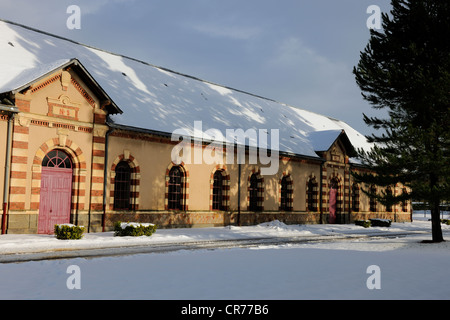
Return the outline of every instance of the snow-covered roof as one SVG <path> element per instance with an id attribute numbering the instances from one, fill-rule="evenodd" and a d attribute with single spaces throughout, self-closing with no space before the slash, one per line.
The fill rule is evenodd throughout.
<path id="1" fill-rule="evenodd" d="M 338 138 L 342 133 L 342 130 L 325 130 L 323 131 L 318 131 L 312 132 L 308 135 L 309 139 L 311 142 L 315 151 L 320 152 L 328 151 L 331 146 Z"/>
<path id="2" fill-rule="evenodd" d="M 111 113 L 123 113 L 120 109 L 109 96 L 83 66 L 76 58 L 73 59 L 61 59 L 48 64 L 42 64 L 35 67 L 26 69 L 16 76 L 11 82 L 5 83 L 3 88 L 0 88 L 0 93 L 9 92 L 16 93 L 28 87 L 34 83 L 50 75 L 58 70 L 63 69 L 69 66 L 74 67 L 77 69 L 81 69 L 81 73 L 85 81 L 89 83 L 91 90 L 95 87 L 96 88 L 95 92 L 103 97 L 103 101 L 109 101 L 108 108 Z"/>
<path id="3" fill-rule="evenodd" d="M 266 130 L 269 136 L 272 129 L 279 129 L 279 151 L 317 158 L 316 149 L 320 143 L 320 148 L 331 140 L 327 134 L 322 134 L 323 140 L 318 139 L 312 133 L 319 131 L 344 131 L 355 148 L 371 148 L 364 136 L 344 122 L 265 98 L 182 74 L 141 61 L 95 48 L 10 22 L 0 20 L 0 93 L 13 91 L 54 69 L 76 58 L 123 113 L 111 115 L 111 120 L 116 124 L 128 127 L 170 133 L 178 129 L 186 130 L 194 135 L 194 121 L 201 121 L 203 131 L 210 129 L 218 129 L 225 137 L 227 129 L 259 129 Z"/>

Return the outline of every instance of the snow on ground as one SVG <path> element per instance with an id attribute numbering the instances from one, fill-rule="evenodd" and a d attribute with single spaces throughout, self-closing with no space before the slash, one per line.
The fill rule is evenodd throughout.
<path id="1" fill-rule="evenodd" d="M 166 253 L 140 254 L 116 257 L 64 259 L 0 264 L 0 299 L 189 299 L 237 300 L 346 299 L 450 299 L 450 281 L 448 277 L 450 266 L 450 244 L 446 242 L 437 244 L 423 244 L 421 240 L 430 239 L 430 234 L 418 233 L 410 236 L 376 239 L 356 239 L 345 241 L 260 246 L 256 248 L 244 248 L 196 250 L 184 250 Z M 113 237 L 112 233 L 87 234 L 82 240 L 56 240 L 53 236 L 37 235 L 0 235 L 0 254 L 35 251 L 40 248 L 60 250 L 65 247 L 123 246 L 133 244 L 144 244 L 222 239 L 295 236 L 309 237 L 333 234 L 365 234 L 385 231 L 393 234 L 402 231 L 429 231 L 431 226 L 427 218 L 416 214 L 414 223 L 393 223 L 390 228 L 365 228 L 353 225 L 287 225 L 276 221 L 255 226 L 191 229 L 160 229 L 150 237 Z M 71 264 L 80 267 L 80 289 L 68 289 L 67 281 L 72 274 L 66 271 Z M 367 282 L 372 275 L 366 271 L 371 264 L 379 267 L 380 289 L 368 289 Z M 445 239 L 450 237 L 450 226 L 442 225 Z"/>

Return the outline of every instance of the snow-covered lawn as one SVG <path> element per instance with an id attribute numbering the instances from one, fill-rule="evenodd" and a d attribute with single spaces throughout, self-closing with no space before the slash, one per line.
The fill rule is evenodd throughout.
<path id="1" fill-rule="evenodd" d="M 437 244 L 422 244 L 421 240 L 430 238 L 430 234 L 419 234 L 413 236 L 381 239 L 355 239 L 348 241 L 327 242 L 210 250 L 184 250 L 166 253 L 140 254 L 116 257 L 64 259 L 0 264 L 0 299 L 228 299 L 276 300 L 297 299 L 450 299 L 450 244 L 446 242 Z M 88 234 L 81 240 L 62 241 L 51 236 L 33 235 L 0 235 L 0 253 L 23 252 L 45 248 L 79 247 L 90 248 L 100 245 L 104 246 L 154 243 L 277 236 L 307 236 L 344 233 L 353 234 L 386 231 L 393 233 L 408 230 L 430 230 L 430 222 L 423 219 L 408 223 L 393 223 L 390 228 L 365 228 L 353 225 L 285 225 L 277 221 L 256 226 L 194 229 L 160 229 L 150 237 L 113 237 L 112 233 Z M 69 289 L 66 281 L 76 273 L 67 272 L 70 265 L 78 265 L 80 289 Z M 379 266 L 378 281 L 381 289 L 369 289 L 367 284 L 377 273 L 367 272 L 368 266 Z M 450 238 L 450 226 L 443 225 L 444 238 Z"/>

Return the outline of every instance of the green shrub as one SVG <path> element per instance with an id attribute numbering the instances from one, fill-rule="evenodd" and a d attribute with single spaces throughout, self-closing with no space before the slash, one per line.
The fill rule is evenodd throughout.
<path id="1" fill-rule="evenodd" d="M 114 235 L 117 236 L 150 236 L 156 231 L 157 227 L 156 225 L 149 223 L 128 223 L 116 222 L 114 226 Z"/>
<path id="2" fill-rule="evenodd" d="M 450 219 L 441 219 L 441 223 L 445 224 L 450 225 Z"/>
<path id="3" fill-rule="evenodd" d="M 355 225 L 362 226 L 365 228 L 369 228 L 371 225 L 371 221 L 369 220 L 355 220 Z"/>
<path id="4" fill-rule="evenodd" d="M 370 219 L 371 224 L 372 226 L 383 227 L 390 227 L 392 221 L 389 219 Z"/>
<path id="5" fill-rule="evenodd" d="M 80 239 L 82 238 L 85 231 L 86 230 L 84 226 L 78 226 L 70 224 L 56 224 L 54 228 L 54 232 L 56 236 L 57 239 L 68 240 L 76 239 Z"/>

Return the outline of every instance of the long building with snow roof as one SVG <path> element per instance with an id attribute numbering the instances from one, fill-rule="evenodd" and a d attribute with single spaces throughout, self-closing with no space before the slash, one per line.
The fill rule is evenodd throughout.
<path id="1" fill-rule="evenodd" d="M 8 21 L 0 20 L 0 138 L 0 150 L 5 156 L 0 158 L 0 195 L 3 201 L 2 233 L 52 233 L 55 224 L 68 223 L 87 226 L 90 231 L 111 230 L 115 221 L 151 222 L 163 227 L 198 226 L 215 226 L 231 224 L 252 224 L 277 219 L 286 223 L 347 223 L 357 219 L 381 217 L 399 221 L 410 221 L 411 206 L 407 203 L 387 208 L 366 196 L 350 174 L 351 170 L 367 170 L 354 157 L 356 148 L 371 149 L 365 137 L 344 122 L 249 93 L 196 78 L 128 57 L 108 52 Z M 401 192 L 396 185 L 390 192 Z"/>

